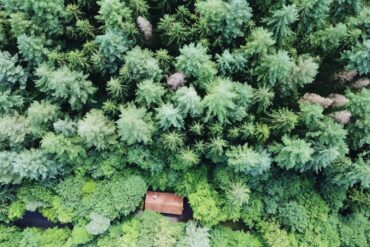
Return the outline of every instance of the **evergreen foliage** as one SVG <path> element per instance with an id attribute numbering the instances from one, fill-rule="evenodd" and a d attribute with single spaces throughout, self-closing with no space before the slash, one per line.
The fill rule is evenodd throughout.
<path id="1" fill-rule="evenodd" d="M 151 137 L 153 130 L 153 124 L 149 116 L 144 108 L 138 108 L 132 103 L 121 109 L 121 113 L 120 118 L 117 122 L 118 134 L 121 138 L 121 139 L 129 144 L 140 143 L 148 143 L 151 141 Z"/>
<path id="2" fill-rule="evenodd" d="M 39 78 L 36 82 L 36 86 L 41 91 L 47 94 L 50 98 L 54 100 L 67 101 L 71 107 L 71 108 L 76 110 L 80 109 L 89 101 L 89 97 L 96 91 L 96 88 L 92 85 L 91 81 L 87 80 L 87 76 L 80 72 L 73 71 L 66 67 L 62 67 L 56 70 L 55 70 L 44 64 L 41 64 L 37 69 L 35 73 Z"/>
<path id="3" fill-rule="evenodd" d="M 162 97 L 166 92 L 163 86 L 150 80 L 145 80 L 138 84 L 138 87 L 136 93 L 136 101 L 141 105 L 149 108 L 150 107 L 154 105 L 158 105 L 158 104 L 162 103 Z"/>
<path id="4" fill-rule="evenodd" d="M 144 49 L 144 50 L 139 47 L 135 47 L 126 53 L 124 57 L 125 65 L 121 68 L 120 73 L 126 80 L 138 82 L 146 79 L 151 80 L 161 79 L 162 70 L 159 66 L 158 60 L 153 57 L 153 53 L 148 50 Z"/>
<path id="5" fill-rule="evenodd" d="M 245 54 L 238 52 L 230 53 L 230 50 L 226 50 L 220 55 L 217 54 L 218 69 L 223 76 L 232 75 L 239 73 L 244 71 L 242 70 L 246 67 L 247 61 Z"/>
<path id="6" fill-rule="evenodd" d="M 18 84 L 22 90 L 23 89 L 24 89 L 26 85 L 27 75 L 23 68 L 19 65 L 17 65 L 18 60 L 18 56 L 11 56 L 9 52 L 4 51 L 0 53 L 0 78 L 1 88 L 14 88 L 14 86 Z"/>
<path id="7" fill-rule="evenodd" d="M 232 168 L 237 172 L 241 172 L 255 176 L 260 175 L 265 172 L 269 169 L 271 164 L 271 160 L 270 156 L 266 151 L 262 150 L 257 150 L 259 151 L 254 150 L 246 144 L 242 146 L 230 147 L 232 148 L 225 153 L 228 158 L 228 165 Z"/>
<path id="8" fill-rule="evenodd" d="M 226 2 L 219 0 L 208 0 L 206 1 L 200 1 L 196 3 L 196 11 L 199 15 L 199 28 L 205 33 L 210 36 L 214 39 L 221 39 L 217 42 L 227 43 L 231 43 L 233 39 L 234 39 L 243 35 L 243 29 L 246 25 L 250 19 L 252 15 L 252 10 L 249 6 L 248 2 L 244 0 L 233 0 Z M 216 35 L 216 37 L 212 37 L 212 35 Z"/>
<path id="9" fill-rule="evenodd" d="M 28 119 L 20 115 L 17 114 L 13 115 L 5 115 L 0 118 L 0 141 L 3 146 L 7 146 L 12 147 L 16 149 L 20 149 L 24 145 L 26 141 L 27 135 L 31 133 L 31 127 Z"/>
<path id="10" fill-rule="evenodd" d="M 199 116 L 202 111 L 202 108 L 201 99 L 197 92 L 193 86 L 189 86 L 191 87 L 183 87 L 176 91 L 175 96 L 174 94 L 173 99 L 175 104 L 180 110 L 182 114 L 186 115 L 188 114 L 193 117 Z"/>
<path id="11" fill-rule="evenodd" d="M 108 29 L 104 35 L 98 35 L 96 38 L 96 42 L 99 47 L 100 54 L 102 57 L 98 60 L 103 62 L 103 64 L 96 64 L 97 67 L 102 67 L 112 73 L 116 72 L 121 66 L 123 62 L 123 58 L 125 53 L 132 47 L 132 43 L 124 32 L 118 29 Z"/>
<path id="12" fill-rule="evenodd" d="M 231 81 L 226 79 L 218 78 L 213 84 L 209 90 L 209 92 L 204 98 L 203 103 L 206 109 L 206 120 L 209 121 L 214 117 L 220 122 L 222 123 L 226 121 L 227 122 L 229 117 L 233 112 L 236 108 L 235 101 L 238 95 L 234 91 L 234 86 Z"/>
<path id="13" fill-rule="evenodd" d="M 301 0 L 283 1 L 261 0 L 152 0 L 0 0 L 0 247 L 123 247 L 365 247 L 370 245 L 370 77 L 370 2 L 365 0 Z M 172 222 L 166 216 L 147 210 L 144 197 L 147 191 L 174 193 L 184 198 L 184 213 L 179 222 Z M 46 229 L 16 225 L 31 212 L 37 212 L 56 225 Z M 188 217 L 188 205 L 193 213 Z"/>
<path id="14" fill-rule="evenodd" d="M 57 118 L 60 113 L 60 108 L 57 106 L 50 103 L 51 102 L 44 101 L 40 102 L 36 101 L 31 104 L 27 110 L 27 118 L 30 124 L 32 129 L 32 133 L 37 136 L 41 136 L 49 129 L 50 129 L 52 122 Z"/>
<path id="15" fill-rule="evenodd" d="M 47 42 L 46 41 L 44 37 L 38 37 L 33 35 L 29 36 L 23 34 L 19 36 L 18 35 L 17 40 L 19 52 L 22 56 L 23 59 L 27 61 L 30 65 L 35 66 L 40 64 L 46 61 L 47 56 L 48 52 L 49 52 L 47 48 L 45 47 Z"/>
<path id="16" fill-rule="evenodd" d="M 279 144 L 272 150 L 277 153 L 275 160 L 279 166 L 283 168 L 288 169 L 303 167 L 310 160 L 312 155 L 314 151 L 311 147 L 311 144 L 304 141 L 300 139 L 292 139 L 286 136 L 282 137 L 283 144 Z"/>
<path id="17" fill-rule="evenodd" d="M 266 20 L 267 25 L 269 26 L 271 30 L 274 34 L 275 39 L 279 47 L 281 47 L 287 38 L 293 34 L 293 33 L 290 27 L 298 18 L 298 13 L 297 9 L 295 5 L 291 5 L 287 6 L 283 5 L 282 9 L 276 10 L 271 13 L 271 17 L 268 17 Z"/>
<path id="18" fill-rule="evenodd" d="M 205 82 L 213 78 L 217 72 L 215 63 L 210 60 L 211 57 L 207 54 L 206 48 L 200 44 L 191 43 L 191 44 L 183 46 L 180 50 L 180 55 L 176 59 L 176 63 L 175 65 L 178 70 L 182 72 L 187 76 L 197 79 L 197 85 L 202 86 L 200 87 L 205 87 Z"/>
<path id="19" fill-rule="evenodd" d="M 53 178 L 57 175 L 60 168 L 60 165 L 51 159 L 44 153 L 40 150 L 25 150 L 18 153 L 3 151 L 1 153 L 3 157 L 2 159 L 4 163 L 3 164 L 5 171 L 5 175 L 4 179 L 9 183 L 13 183 L 19 181 L 19 179 L 23 179 L 36 180 L 42 181 L 48 179 Z M 14 177 L 11 180 L 8 176 Z"/>
<path id="20" fill-rule="evenodd" d="M 370 68 L 369 70 L 370 64 L 370 56 L 369 52 L 370 48 L 370 40 L 366 40 L 362 43 L 364 44 L 359 44 L 352 48 L 352 50 L 348 51 L 345 56 L 348 57 L 349 62 L 347 66 L 347 69 L 351 70 L 355 70 L 359 72 L 359 74 L 369 74 L 370 72 Z"/>
<path id="21" fill-rule="evenodd" d="M 14 113 L 21 109 L 23 107 L 24 103 L 24 99 L 21 95 L 13 94 L 12 94 L 10 90 L 6 90 L 8 91 L 0 92 L 0 114 L 5 114 Z"/>
<path id="22" fill-rule="evenodd" d="M 259 79 L 264 83 L 272 87 L 276 85 L 276 84 L 280 85 L 285 83 L 289 83 L 291 79 L 291 74 L 294 68 L 294 63 L 286 51 L 279 50 L 276 54 L 266 55 L 268 56 L 264 57 L 259 67 L 258 66 L 259 72 Z"/>
<path id="23" fill-rule="evenodd" d="M 193 247 L 208 247 L 210 246 L 209 229 L 204 227 L 197 226 L 196 222 L 190 221 L 187 224 L 186 228 L 186 232 L 184 237 L 180 245 L 180 246 Z"/>
<path id="24" fill-rule="evenodd" d="M 116 129 L 114 123 L 105 117 L 102 111 L 94 109 L 86 114 L 85 118 L 79 121 L 78 126 L 78 133 L 85 141 L 87 146 L 90 147 L 94 146 L 99 150 L 107 149 L 110 145 L 114 145 L 116 143 L 115 132 Z"/>

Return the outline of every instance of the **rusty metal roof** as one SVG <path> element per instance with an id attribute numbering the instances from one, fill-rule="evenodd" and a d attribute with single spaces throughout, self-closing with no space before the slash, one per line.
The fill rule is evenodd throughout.
<path id="1" fill-rule="evenodd" d="M 161 213 L 171 214 L 178 215 L 182 215 L 184 207 L 183 201 L 183 197 L 172 194 L 174 193 L 156 192 L 148 191 L 146 194 L 145 205 L 145 209 Z"/>

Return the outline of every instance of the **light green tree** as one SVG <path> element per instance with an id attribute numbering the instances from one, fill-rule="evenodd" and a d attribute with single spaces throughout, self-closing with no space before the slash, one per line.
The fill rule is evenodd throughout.
<path id="1" fill-rule="evenodd" d="M 124 61 L 125 61 L 124 65 L 120 70 L 120 75 L 125 79 L 129 81 L 139 82 L 147 79 L 155 81 L 162 77 L 162 71 L 160 68 L 158 60 L 154 58 L 154 54 L 150 51 L 146 49 L 142 49 L 137 46 L 126 53 L 124 57 Z"/>
<path id="2" fill-rule="evenodd" d="M 235 101 L 238 95 L 234 91 L 234 83 L 227 79 L 217 78 L 215 82 L 210 86 L 209 92 L 204 98 L 202 102 L 204 106 L 206 114 L 205 119 L 206 121 L 210 121 L 211 119 L 215 118 L 221 123 L 227 122 L 231 120 L 230 116 L 236 108 Z"/>
<path id="3" fill-rule="evenodd" d="M 145 80 L 138 84 L 136 92 L 136 102 L 143 106 L 148 107 L 148 108 L 155 105 L 159 105 L 162 101 L 162 97 L 165 95 L 166 91 L 164 87 L 160 84 L 159 83 L 155 83 L 151 80 Z"/>
<path id="4" fill-rule="evenodd" d="M 16 56 L 11 56 L 9 52 L 5 51 L 4 52 L 0 52 L 0 88 L 3 88 L 8 89 L 12 88 L 16 85 L 19 85 L 20 88 L 23 89 L 25 88 L 27 79 L 27 75 L 22 66 L 18 65 L 18 57 Z"/>
<path id="5" fill-rule="evenodd" d="M 295 69 L 295 64 L 290 57 L 286 51 L 280 50 L 275 53 L 270 55 L 267 55 L 262 58 L 261 64 L 257 67 L 258 75 L 258 79 L 266 85 L 272 87 L 276 85 L 280 86 L 289 84 L 291 82 L 293 70 Z"/>
<path id="6" fill-rule="evenodd" d="M 100 55 L 103 57 L 98 60 L 95 60 L 100 62 L 99 64 L 94 65 L 99 68 L 103 68 L 103 71 L 107 71 L 111 73 L 116 73 L 121 66 L 123 62 L 123 58 L 125 54 L 131 47 L 133 43 L 123 31 L 118 29 L 108 29 L 104 35 L 98 35 L 95 40 L 99 47 Z M 102 60 L 104 62 L 102 65 L 101 62 Z"/>
<path id="7" fill-rule="evenodd" d="M 210 80 L 215 76 L 217 72 L 215 63 L 211 61 L 211 57 L 207 53 L 207 49 L 200 44 L 196 44 L 192 43 L 184 46 L 180 50 L 180 55 L 176 59 L 176 68 L 187 76 L 193 78 L 197 80 L 196 86 L 199 86 L 203 88 L 206 86 L 206 82 Z"/>
<path id="8" fill-rule="evenodd" d="M 47 94 L 49 98 L 54 100 L 58 100 L 62 102 L 68 102 L 73 110 L 78 110 L 82 108 L 84 104 L 88 103 L 91 99 L 90 98 L 96 90 L 91 81 L 87 80 L 87 76 L 80 72 L 70 70 L 68 67 L 62 67 L 56 70 L 52 68 L 45 64 L 38 66 L 35 75 L 39 78 L 36 82 L 36 87 Z"/>
<path id="9" fill-rule="evenodd" d="M 163 105 L 156 109 L 157 111 L 156 119 L 157 119 L 159 124 L 162 129 L 168 129 L 172 127 L 179 129 L 183 128 L 184 124 L 183 116 L 182 115 L 179 109 L 174 107 L 173 104 L 168 103 Z"/>
<path id="10" fill-rule="evenodd" d="M 291 36 L 293 33 L 290 27 L 298 18 L 298 13 L 296 5 L 291 5 L 287 6 L 283 5 L 282 9 L 276 10 L 272 12 L 272 16 L 267 18 L 265 20 L 267 24 L 274 34 L 275 40 L 276 40 L 279 47 L 281 47 L 289 36 Z"/>
<path id="11" fill-rule="evenodd" d="M 108 148 L 116 143 L 116 128 L 113 121 L 109 120 L 104 114 L 101 110 L 93 109 L 85 115 L 83 119 L 78 122 L 78 133 L 82 138 L 85 142 L 88 147 L 94 147 L 99 150 L 103 150 Z"/>
<path id="12" fill-rule="evenodd" d="M 254 150 L 246 144 L 242 146 L 232 146 L 226 153 L 227 158 L 228 158 L 227 162 L 228 166 L 229 166 L 237 172 L 248 174 L 255 176 L 260 175 L 269 170 L 271 163 L 271 159 L 269 154 L 264 150 Z"/>
<path id="13" fill-rule="evenodd" d="M 211 188 L 208 184 L 199 184 L 196 189 L 196 191 L 188 195 L 190 205 L 191 205 L 193 212 L 193 217 L 200 222 L 206 226 L 211 227 L 219 223 L 222 219 L 222 213 L 218 199 L 219 198 L 217 192 Z"/>
<path id="14" fill-rule="evenodd" d="M 39 136 L 43 135 L 45 132 L 49 130 L 52 125 L 53 122 L 57 119 L 60 114 L 60 109 L 57 105 L 51 104 L 51 103 L 47 101 L 43 101 L 39 102 L 38 101 L 34 101 L 29 107 L 27 110 L 27 118 L 32 128 L 32 131 L 34 135 Z"/>
<path id="15" fill-rule="evenodd" d="M 108 229 L 110 226 L 110 219 L 104 216 L 94 212 L 90 214 L 90 218 L 91 220 L 86 226 L 86 228 L 87 232 L 93 235 L 98 235 L 103 233 L 108 230 Z"/>
<path id="16" fill-rule="evenodd" d="M 277 155 L 274 159 L 280 167 L 287 169 L 297 168 L 304 167 L 307 162 L 311 160 L 311 156 L 313 155 L 314 151 L 310 143 L 308 143 L 304 140 L 296 138 L 290 138 L 287 136 L 283 136 L 282 140 L 282 144 L 278 144 L 272 148 L 273 152 L 277 154 Z"/>
<path id="17" fill-rule="evenodd" d="M 201 98 L 193 86 L 189 86 L 191 87 L 182 87 L 176 91 L 175 95 L 173 96 L 173 100 L 176 107 L 178 107 L 183 115 L 187 115 L 188 114 L 193 117 L 199 116 L 202 110 Z"/>
<path id="18" fill-rule="evenodd" d="M 143 143 L 145 144 L 151 141 L 152 132 L 154 131 L 154 126 L 152 121 L 150 117 L 144 108 L 140 108 L 136 107 L 133 103 L 129 103 L 126 107 L 122 107 L 121 111 L 120 118 L 117 122 L 118 134 L 123 141 L 130 145 L 136 143 Z"/>

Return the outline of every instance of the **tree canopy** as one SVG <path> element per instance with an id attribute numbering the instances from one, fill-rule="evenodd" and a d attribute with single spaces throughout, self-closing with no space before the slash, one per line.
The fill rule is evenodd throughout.
<path id="1" fill-rule="evenodd" d="M 288 1 L 252 0 L 0 0 L 0 247 L 232 247 L 370 247 L 370 4 L 368 0 L 294 0 Z M 184 197 L 192 212 L 187 222 L 172 222 L 166 216 L 145 210 L 144 198 L 147 190 L 169 192 Z M 46 229 L 15 226 L 29 212 L 37 212 L 56 225 Z"/>

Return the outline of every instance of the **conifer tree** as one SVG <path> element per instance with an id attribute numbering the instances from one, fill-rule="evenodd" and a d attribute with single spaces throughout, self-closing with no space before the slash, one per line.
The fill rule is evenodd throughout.
<path id="1" fill-rule="evenodd" d="M 269 154 L 264 150 L 254 150 L 246 145 L 233 147 L 225 154 L 228 158 L 228 165 L 232 168 L 237 172 L 245 173 L 254 176 L 260 175 L 265 172 L 270 168 L 271 163 L 271 159 Z"/>
<path id="2" fill-rule="evenodd" d="M 204 88 L 206 82 L 214 77 L 217 72 L 215 68 L 215 64 L 211 61 L 210 57 L 207 53 L 206 48 L 200 44 L 196 45 L 192 43 L 184 46 L 180 50 L 180 55 L 176 59 L 176 68 L 187 76 L 197 79 L 197 85 Z"/>
<path id="3" fill-rule="evenodd" d="M 116 144 L 115 131 L 116 129 L 114 123 L 105 116 L 102 111 L 93 109 L 88 113 L 86 115 L 83 119 L 79 121 L 78 126 L 78 134 L 83 138 L 89 148 L 93 146 L 99 150 L 103 150 L 109 148 L 109 146 Z"/>
<path id="4" fill-rule="evenodd" d="M 237 94 L 233 91 L 234 87 L 233 83 L 229 80 L 220 78 L 217 79 L 213 84 L 209 90 L 209 93 L 204 97 L 203 104 L 206 109 L 206 121 L 210 121 L 214 116 L 221 123 L 229 121 L 230 116 L 232 113 L 232 111 L 236 109 L 235 101 Z"/>
<path id="5" fill-rule="evenodd" d="M 12 88 L 16 85 L 18 84 L 18 86 L 22 89 L 24 89 L 26 85 L 27 75 L 23 68 L 19 65 L 17 65 L 18 61 L 18 57 L 16 56 L 11 57 L 10 53 L 6 52 L 1 52 L 0 55 L 0 78 L 1 88 Z"/>
<path id="6" fill-rule="evenodd" d="M 122 108 L 121 111 L 120 118 L 117 122 L 118 134 L 122 140 L 128 144 L 141 143 L 148 143 L 151 141 L 151 137 L 154 127 L 150 117 L 144 108 L 140 108 L 136 107 L 133 103 L 129 103 L 127 106 Z"/>
<path id="7" fill-rule="evenodd" d="M 53 99 L 57 99 L 63 102 L 66 101 L 68 102 L 72 109 L 80 109 L 90 100 L 90 96 L 96 91 L 96 88 L 92 85 L 91 81 L 87 80 L 87 76 L 80 72 L 73 71 L 66 67 L 62 67 L 55 70 L 47 65 L 42 63 L 37 69 L 35 73 L 39 78 L 36 82 L 36 87 L 38 87 L 41 91 L 47 93 L 49 97 Z"/>
<path id="8" fill-rule="evenodd" d="M 271 17 L 268 17 L 265 21 L 271 30 L 274 34 L 275 39 L 279 47 L 283 45 L 287 38 L 293 34 L 293 32 L 290 27 L 298 18 L 298 13 L 296 5 L 291 5 L 287 6 L 283 5 L 282 9 L 276 10 L 271 13 Z"/>

